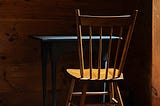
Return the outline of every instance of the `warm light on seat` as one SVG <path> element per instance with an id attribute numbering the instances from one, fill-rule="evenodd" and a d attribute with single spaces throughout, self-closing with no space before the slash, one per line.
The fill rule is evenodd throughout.
<path id="1" fill-rule="evenodd" d="M 98 78 L 98 69 L 92 69 L 92 76 L 90 79 L 90 69 L 84 69 L 84 74 L 83 78 L 81 78 L 80 71 L 80 69 L 67 69 L 67 72 L 71 75 L 76 78 L 78 78 L 82 80 L 88 80 L 86 79 L 90 80 L 114 80 L 113 78 L 114 68 L 109 68 L 108 71 L 107 79 L 106 78 L 106 69 L 100 69 L 100 78 Z M 117 68 L 115 72 L 115 81 L 117 78 L 116 78 L 117 76 L 119 80 L 120 79 L 123 79 L 123 74 L 122 72 L 120 77 L 119 78 L 118 75 L 119 71 Z"/>

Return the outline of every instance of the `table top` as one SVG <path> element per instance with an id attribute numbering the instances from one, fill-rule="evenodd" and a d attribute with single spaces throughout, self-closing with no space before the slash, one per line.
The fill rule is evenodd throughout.
<path id="1" fill-rule="evenodd" d="M 77 36 L 73 35 L 75 36 L 71 35 L 73 36 L 69 35 L 61 36 L 62 35 L 56 36 L 58 35 L 33 35 L 32 37 L 36 39 L 42 40 L 45 41 L 58 40 L 76 40 L 77 38 Z M 112 36 L 111 39 L 120 39 L 118 38 L 122 39 L 122 37 L 114 36 Z M 110 36 L 102 36 L 102 39 L 110 39 Z M 92 39 L 98 39 L 101 37 L 99 36 L 92 36 Z M 89 39 L 89 36 L 82 36 L 82 39 Z"/>

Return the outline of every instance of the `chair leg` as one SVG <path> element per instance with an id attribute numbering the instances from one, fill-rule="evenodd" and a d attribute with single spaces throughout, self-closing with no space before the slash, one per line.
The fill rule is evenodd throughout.
<path id="1" fill-rule="evenodd" d="M 84 106 L 85 105 L 86 93 L 88 85 L 85 81 L 85 84 L 83 85 L 81 98 L 80 105 L 80 106 Z"/>
<path id="2" fill-rule="evenodd" d="M 113 83 L 115 84 L 116 95 L 118 96 L 118 102 L 119 100 L 118 104 L 121 106 L 124 106 L 121 95 L 118 84 L 116 83 L 118 82 Z"/>
<path id="3" fill-rule="evenodd" d="M 64 106 L 70 106 L 72 97 L 72 93 L 74 89 L 75 83 L 75 79 L 73 79 L 72 78 L 70 87 L 69 92 L 67 98 L 66 105 Z"/>
<path id="4" fill-rule="evenodd" d="M 112 98 L 114 98 L 114 89 L 113 82 L 109 82 L 109 93 L 110 103 L 113 103 Z"/>

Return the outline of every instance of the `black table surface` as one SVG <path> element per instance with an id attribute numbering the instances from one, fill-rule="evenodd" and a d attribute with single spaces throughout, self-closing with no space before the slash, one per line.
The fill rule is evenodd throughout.
<path id="1" fill-rule="evenodd" d="M 75 35 L 63 35 L 65 36 L 59 35 L 60 36 L 56 35 L 52 36 L 54 35 L 33 35 L 32 37 L 36 39 L 43 40 L 44 41 L 57 40 L 76 40 L 77 38 L 77 36 Z M 123 39 L 117 36 L 111 36 L 111 39 L 120 39 L 118 38 Z M 102 39 L 110 39 L 110 36 L 102 36 Z M 98 39 L 101 37 L 99 36 L 92 36 L 92 39 Z M 82 36 L 82 39 L 89 39 L 89 36 Z"/>

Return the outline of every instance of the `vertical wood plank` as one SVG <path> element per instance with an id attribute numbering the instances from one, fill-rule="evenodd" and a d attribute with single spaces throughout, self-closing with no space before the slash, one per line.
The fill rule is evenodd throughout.
<path id="1" fill-rule="evenodd" d="M 160 105 L 160 76 L 159 78 L 160 74 L 159 66 L 160 62 L 160 43 L 159 41 L 160 37 L 159 35 L 160 31 L 159 26 L 160 28 L 160 10 L 159 12 L 160 8 L 160 1 L 158 0 L 153 0 L 153 12 L 152 19 L 153 17 L 152 22 L 153 22 L 152 27 L 152 31 L 153 29 L 152 34 L 152 106 L 156 106 Z"/>

